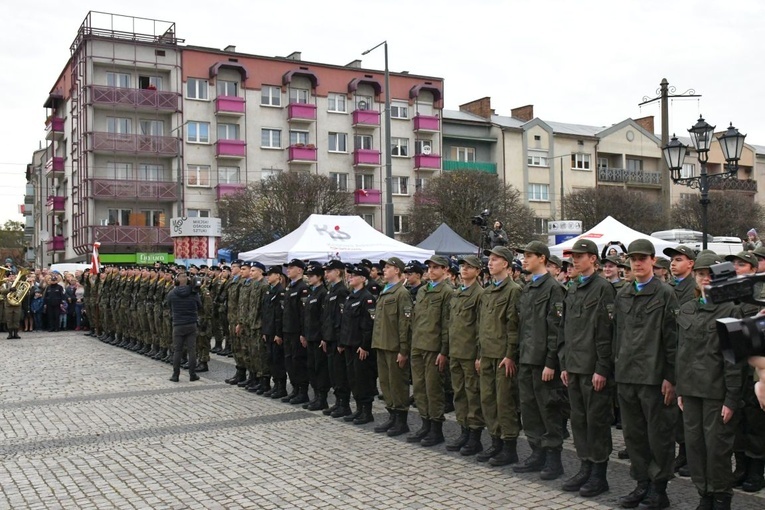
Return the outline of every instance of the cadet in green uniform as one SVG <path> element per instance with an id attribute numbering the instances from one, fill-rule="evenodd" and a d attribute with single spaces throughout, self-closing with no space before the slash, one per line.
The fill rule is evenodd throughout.
<path id="1" fill-rule="evenodd" d="M 238 323 L 239 303 L 239 294 L 242 278 L 240 274 L 242 261 L 236 260 L 231 263 L 231 277 L 228 282 L 225 292 L 226 300 L 226 314 L 229 331 L 228 332 L 226 350 L 232 353 L 237 352 L 239 347 L 239 342 L 236 328 Z M 236 373 L 230 378 L 225 380 L 226 384 L 237 385 L 246 379 L 246 367 L 236 363 Z"/>
<path id="2" fill-rule="evenodd" d="M 506 247 L 499 246 L 484 252 L 488 257 L 488 267 L 492 280 L 482 294 L 479 306 L 478 353 L 476 368 L 479 373 L 482 412 L 492 439 L 492 446 L 476 456 L 478 461 L 485 462 L 503 452 L 509 463 L 517 462 L 517 439 L 520 429 L 515 390 L 518 358 L 518 327 L 519 321 L 517 307 L 521 292 L 521 287 L 510 279 L 510 269 L 513 259 L 513 252 Z"/>
<path id="3" fill-rule="evenodd" d="M 525 434 L 533 453 L 513 470 L 517 473 L 541 471 L 540 479 L 549 480 L 558 478 L 564 472 L 561 461 L 562 443 L 562 405 L 565 400 L 563 385 L 559 377 L 558 342 L 559 313 L 557 308 L 563 300 L 564 289 L 549 273 L 546 266 L 550 253 L 548 247 L 540 241 L 533 241 L 520 250 L 524 253 L 523 266 L 531 275 L 531 281 L 523 289 L 518 303 L 519 327 L 519 356 L 520 362 L 518 378 L 521 412 Z M 495 457 L 489 463 L 498 464 L 502 457 Z"/>
<path id="4" fill-rule="evenodd" d="M 477 358 L 479 303 L 483 290 L 477 281 L 482 269 L 481 259 L 471 254 L 459 260 L 462 283 L 454 292 L 450 302 L 449 343 L 449 366 L 454 394 L 454 402 L 456 418 L 461 427 L 461 433 L 459 437 L 448 443 L 446 447 L 448 451 L 459 451 L 462 455 L 469 456 L 482 451 L 481 435 L 485 424 L 481 408 L 479 378 L 475 368 L 475 362 Z"/>
<path id="5" fill-rule="evenodd" d="M 445 281 L 449 264 L 448 258 L 441 256 L 435 256 L 426 261 L 430 281 L 419 289 L 412 313 L 412 346 L 410 359 L 414 400 L 422 421 L 421 428 L 407 438 L 407 442 L 420 444 L 427 447 L 439 444 L 444 441 L 442 428 L 444 420 L 444 388 L 441 372 L 448 367 L 449 342 L 448 335 L 450 300 L 454 289 Z"/>
<path id="6" fill-rule="evenodd" d="M 235 325 L 233 348 L 232 351 L 234 355 L 235 365 L 242 368 L 246 374 L 249 365 L 248 346 L 251 339 L 252 333 L 249 328 L 248 318 L 251 292 L 254 286 L 250 273 L 251 264 L 248 260 L 240 263 L 240 277 L 237 298 L 237 311 L 235 315 L 235 320 L 231 322 Z M 249 377 L 242 377 L 240 381 L 236 383 L 238 387 L 246 387 L 254 382 L 257 376 L 253 370 L 249 370 Z"/>
<path id="7" fill-rule="evenodd" d="M 381 291 L 376 303 L 372 343 L 372 348 L 376 349 L 378 373 L 381 388 L 389 415 L 389 419 L 374 429 L 378 433 L 386 432 L 391 437 L 403 434 L 409 431 L 407 422 L 409 403 L 409 393 L 407 365 L 410 352 L 410 325 L 412 310 L 412 300 L 402 278 L 405 265 L 402 260 L 396 257 L 380 262 L 384 264 L 383 273 L 386 284 Z"/>
<path id="8" fill-rule="evenodd" d="M 676 317 L 679 307 L 673 289 L 652 275 L 656 249 L 648 239 L 638 239 L 629 244 L 628 253 L 635 279 L 634 283 L 621 289 L 617 295 L 615 310 L 615 371 L 625 444 L 631 461 L 631 474 L 638 486 L 629 494 L 618 499 L 622 508 L 665 508 L 670 505 L 666 492 L 667 482 L 673 477 L 674 445 L 674 430 L 678 414 L 675 399 L 675 362 L 677 343 L 677 328 Z"/>
<path id="9" fill-rule="evenodd" d="M 615 257 L 607 257 L 601 260 L 601 264 L 603 268 L 602 274 L 605 279 L 612 284 L 613 288 L 617 291 L 623 287 L 628 282 L 625 280 L 620 278 L 619 272 L 621 261 Z"/>
<path id="10" fill-rule="evenodd" d="M 197 366 L 195 372 L 205 372 L 209 371 L 208 363 L 210 359 L 210 342 L 212 334 L 212 320 L 213 300 L 211 292 L 211 278 L 205 277 L 203 281 L 199 292 L 202 303 L 202 308 L 199 313 L 199 324 L 197 336 L 197 356 L 196 354 Z"/>
<path id="11" fill-rule="evenodd" d="M 251 265 L 250 273 L 255 285 L 251 292 L 249 309 L 248 314 L 249 328 L 252 332 L 248 349 L 248 355 L 251 365 L 249 369 L 257 374 L 255 383 L 247 387 L 248 392 L 261 394 L 270 389 L 270 371 L 268 367 L 266 345 L 262 338 L 263 308 L 264 296 L 267 291 L 268 286 L 264 279 L 266 268 L 261 262 L 253 261 Z"/>
<path id="12" fill-rule="evenodd" d="M 580 275 L 577 282 L 569 288 L 563 301 L 561 326 L 559 333 L 561 379 L 568 389 L 571 411 L 571 424 L 576 451 L 581 464 L 579 472 L 563 484 L 563 490 L 573 492 L 578 491 L 582 497 L 593 497 L 608 490 L 607 473 L 608 459 L 612 451 L 611 424 L 613 420 L 613 402 L 615 386 L 612 348 L 613 334 L 612 321 L 616 291 L 606 279 L 598 277 L 595 272 L 598 250 L 597 245 L 589 240 L 578 240 L 572 248 L 573 262 Z"/>
<path id="13" fill-rule="evenodd" d="M 738 411 L 742 385 L 742 368 L 723 359 L 716 329 L 716 319 L 730 317 L 740 317 L 740 310 L 732 303 L 714 304 L 706 300 L 704 286 L 711 282 L 709 266 L 720 263 L 720 257 L 705 253 L 697 259 L 693 271 L 699 296 L 682 304 L 677 320 L 679 328 L 676 372 L 678 403 L 683 412 L 688 465 L 692 480 L 701 498 L 699 508 L 730 509 L 732 495 L 733 479 L 731 471 L 731 458 L 735 436 L 735 422 L 733 418 Z"/>

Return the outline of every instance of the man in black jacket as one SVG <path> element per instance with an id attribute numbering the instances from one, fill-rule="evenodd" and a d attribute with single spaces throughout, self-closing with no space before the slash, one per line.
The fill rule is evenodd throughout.
<path id="1" fill-rule="evenodd" d="M 49 332 L 59 331 L 60 325 L 60 321 L 61 305 L 65 298 L 65 290 L 59 283 L 59 278 L 58 273 L 54 272 L 50 277 L 50 281 L 44 292 L 44 310 L 47 315 Z"/>
<path id="2" fill-rule="evenodd" d="M 199 376 L 195 374 L 196 360 L 196 344 L 198 313 L 202 306 L 201 300 L 199 295 L 190 284 L 189 276 L 184 272 L 180 272 L 176 277 L 175 282 L 176 286 L 168 294 L 165 299 L 171 311 L 173 331 L 173 373 L 170 381 L 179 382 L 181 360 L 184 348 L 187 352 L 189 365 L 189 382 L 199 380 Z"/>
<path id="3" fill-rule="evenodd" d="M 283 302 L 285 290 L 281 283 L 282 271 L 281 266 L 273 266 L 268 269 L 266 276 L 269 287 L 263 298 L 262 311 L 262 334 L 268 354 L 268 363 L 271 374 L 274 380 L 274 386 L 269 390 L 264 390 L 263 396 L 275 399 L 287 396 L 286 387 L 287 374 L 285 369 L 284 348 L 281 338 L 282 332 L 282 326 Z M 279 343 L 274 339 L 279 336 Z"/>
<path id="4" fill-rule="evenodd" d="M 284 341 L 285 364 L 292 386 L 292 392 L 280 400 L 285 403 L 299 404 L 308 403 L 308 378 L 307 349 L 303 344 L 306 340 L 304 333 L 304 308 L 303 301 L 308 298 L 310 291 L 303 278 L 306 265 L 302 260 L 294 259 L 286 264 L 287 276 L 290 281 L 286 290 L 283 302 L 283 310 L 282 333 L 275 338 L 277 342 Z"/>

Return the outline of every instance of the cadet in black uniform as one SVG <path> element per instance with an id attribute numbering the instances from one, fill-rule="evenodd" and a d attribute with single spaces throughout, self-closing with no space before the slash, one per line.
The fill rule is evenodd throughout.
<path id="1" fill-rule="evenodd" d="M 282 398 L 282 402 L 293 404 L 302 404 L 308 402 L 308 381 L 307 350 L 303 344 L 306 340 L 304 334 L 304 311 L 303 300 L 309 296 L 309 288 L 303 280 L 303 276 L 306 266 L 304 262 L 296 258 L 285 264 L 289 283 L 284 295 L 283 308 L 282 337 L 276 341 L 284 341 L 285 365 L 292 387 L 292 393 Z"/>
<path id="2" fill-rule="evenodd" d="M 322 319 L 324 302 L 327 291 L 323 281 L 324 270 L 319 263 L 311 263 L 306 270 L 310 292 L 305 302 L 304 309 L 304 336 L 305 340 L 301 339 L 301 343 L 307 350 L 307 356 L 309 380 L 314 392 L 314 399 L 302 407 L 311 411 L 328 409 L 327 397 L 330 387 L 326 349 L 322 329 Z"/>
<path id="3" fill-rule="evenodd" d="M 338 260 L 331 260 L 323 266 L 328 290 L 322 312 L 322 342 L 320 346 L 326 352 L 330 383 L 335 395 L 335 404 L 322 412 L 336 419 L 352 414 L 349 406 L 350 391 L 344 354 L 339 351 L 339 339 L 342 315 L 342 307 L 349 292 L 344 281 L 344 264 Z"/>
<path id="4" fill-rule="evenodd" d="M 270 398 L 282 398 L 287 395 L 286 388 L 287 374 L 285 368 L 284 349 L 282 336 L 282 323 L 284 288 L 281 283 L 282 275 L 282 270 L 280 266 L 274 266 L 268 269 L 266 276 L 270 289 L 264 294 L 264 302 L 262 306 L 262 335 L 268 351 L 268 360 L 271 373 L 274 380 L 274 385 L 271 390 L 265 391 L 263 395 Z"/>

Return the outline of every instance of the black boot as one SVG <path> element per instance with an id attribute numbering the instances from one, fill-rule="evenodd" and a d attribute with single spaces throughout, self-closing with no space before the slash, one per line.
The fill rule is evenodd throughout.
<path id="1" fill-rule="evenodd" d="M 201 362 L 203 363 L 198 363 L 196 368 L 196 372 L 208 372 L 209 370 L 208 364 L 205 362 Z"/>
<path id="2" fill-rule="evenodd" d="M 432 426 L 432 422 L 428 419 L 422 418 L 421 427 L 415 432 L 409 435 L 406 439 L 406 443 L 417 443 L 421 442 L 424 437 L 430 432 Z"/>
<path id="3" fill-rule="evenodd" d="M 252 383 L 255 378 L 255 374 L 251 369 L 248 373 L 245 368 L 245 378 L 237 383 L 237 386 L 241 388 L 245 388 Z"/>
<path id="4" fill-rule="evenodd" d="M 561 450 L 556 448 L 548 448 L 546 451 L 546 458 L 545 465 L 540 473 L 540 478 L 543 480 L 554 480 L 560 477 L 564 471 L 561 460 Z"/>
<path id="5" fill-rule="evenodd" d="M 497 455 L 501 452 L 503 446 L 503 442 L 501 438 L 492 436 L 492 442 L 491 446 L 477 455 L 477 462 L 487 462 L 491 458 Z"/>
<path id="6" fill-rule="evenodd" d="M 714 494 L 709 494 L 705 495 L 701 495 L 699 502 L 695 510 L 713 510 L 717 507 L 714 506 Z"/>
<path id="7" fill-rule="evenodd" d="M 369 423 L 374 422 L 374 418 L 372 412 L 372 402 L 366 403 L 362 405 L 362 412 L 357 418 L 353 420 L 353 425 L 361 425 Z"/>
<path id="8" fill-rule="evenodd" d="M 538 472 L 542 470 L 545 465 L 546 457 L 545 452 L 542 448 L 531 446 L 532 451 L 531 455 L 524 460 L 521 464 L 513 467 L 513 471 L 517 473 Z"/>
<path id="9" fill-rule="evenodd" d="M 443 421 L 431 421 L 431 425 L 430 430 L 426 436 L 420 441 L 420 444 L 425 447 L 430 447 L 444 442 L 445 440 L 443 433 Z"/>
<path id="10" fill-rule="evenodd" d="M 19 331 L 20 330 L 16 329 L 14 331 L 14 339 L 21 339 L 21 338 L 18 333 Z"/>
<path id="11" fill-rule="evenodd" d="M 394 411 L 398 419 L 390 429 L 385 433 L 390 437 L 395 437 L 406 433 L 410 431 L 408 424 L 408 411 L 404 410 L 405 411 Z"/>
<path id="12" fill-rule="evenodd" d="M 327 396 L 327 392 L 321 392 L 318 398 L 313 405 L 309 405 L 307 409 L 310 411 L 324 410 L 328 408 Z M 370 414 L 371 416 L 371 409 Z"/>
<path id="13" fill-rule="evenodd" d="M 257 395 L 263 395 L 267 392 L 271 390 L 271 386 L 270 381 L 271 377 L 269 376 L 262 376 L 261 379 L 260 385 L 256 392 Z"/>
<path id="14" fill-rule="evenodd" d="M 396 419 L 395 418 L 396 414 L 391 408 L 386 408 L 389 416 L 387 420 L 374 428 L 374 433 L 384 433 L 391 429 L 395 423 Z"/>
<path id="15" fill-rule="evenodd" d="M 181 364 L 181 369 L 186 370 L 189 368 L 189 364 L 187 359 L 184 359 Z"/>
<path id="16" fill-rule="evenodd" d="M 172 382 L 179 382 L 179 376 L 180 372 L 178 371 L 174 371 L 170 379 L 168 379 Z"/>
<path id="17" fill-rule="evenodd" d="M 763 474 L 765 467 L 765 460 L 760 458 L 761 459 L 748 458 L 748 465 L 747 476 L 742 485 L 742 489 L 746 492 L 757 492 L 761 490 L 765 487 L 765 478 Z"/>
<path id="18" fill-rule="evenodd" d="M 158 353 L 158 348 L 156 345 L 152 345 L 150 350 L 146 354 L 147 357 L 154 358 Z"/>
<path id="19" fill-rule="evenodd" d="M 193 369 L 190 369 L 189 372 L 189 382 L 191 382 L 198 381 L 200 378 L 195 372 Z"/>
<path id="20" fill-rule="evenodd" d="M 517 446 L 517 442 L 514 438 L 509 440 L 504 440 L 503 443 L 502 450 L 491 458 L 488 462 L 491 466 L 502 466 L 518 463 Z"/>
<path id="21" fill-rule="evenodd" d="M 298 393 L 298 389 L 297 385 L 293 383 L 291 392 L 285 396 L 281 399 L 281 402 L 285 403 L 289 403 L 292 399 L 296 397 Z M 285 389 L 286 391 L 286 386 Z"/>
<path id="22" fill-rule="evenodd" d="M 619 451 L 618 451 L 617 455 L 618 459 L 622 460 L 626 460 L 629 459 L 629 454 L 626 448 Z"/>
<path id="23" fill-rule="evenodd" d="M 686 448 L 685 443 L 679 443 L 679 449 L 677 457 L 674 460 L 674 469 L 676 473 L 679 469 L 687 464 Z"/>
<path id="24" fill-rule="evenodd" d="M 236 367 L 236 371 L 234 375 L 230 378 L 225 380 L 226 384 L 233 385 L 237 384 L 245 379 L 246 373 L 246 369 L 243 367 Z"/>
<path id="25" fill-rule="evenodd" d="M 576 492 L 580 490 L 583 485 L 585 485 L 590 478 L 592 471 L 593 463 L 583 459 L 580 464 L 580 468 L 577 474 L 565 481 L 562 486 L 562 490 L 569 492 Z"/>
<path id="26" fill-rule="evenodd" d="M 210 349 L 210 353 L 214 353 L 216 354 L 220 352 L 222 348 L 222 341 L 216 338 L 214 344 L 214 346 Z"/>
<path id="27" fill-rule="evenodd" d="M 251 371 L 251 376 L 250 381 L 245 388 L 247 392 L 256 393 L 260 386 L 261 382 L 261 378 L 257 376 L 255 371 Z"/>
<path id="28" fill-rule="evenodd" d="M 461 456 L 471 456 L 477 454 L 483 450 L 481 439 L 483 428 L 477 429 L 469 429 L 469 435 L 467 443 L 459 450 Z"/>
<path id="29" fill-rule="evenodd" d="M 314 396 L 310 400 L 308 403 L 302 405 L 303 409 L 307 409 L 311 406 L 315 405 L 315 403 L 319 400 L 320 396 L 320 393 L 314 389 Z"/>
<path id="30" fill-rule="evenodd" d="M 148 355 L 148 353 L 152 351 L 152 345 L 148 343 L 144 343 L 143 348 L 138 351 L 139 354 L 144 355 Z"/>
<path id="31" fill-rule="evenodd" d="M 165 348 L 160 348 L 157 353 L 153 356 L 153 359 L 158 361 L 165 357 L 167 349 Z"/>
<path id="32" fill-rule="evenodd" d="M 287 384 L 286 379 L 281 378 L 283 379 L 275 380 L 275 386 L 273 391 L 270 396 L 271 399 L 279 399 L 283 398 L 287 396 L 286 385 Z"/>
<path id="33" fill-rule="evenodd" d="M 345 415 L 342 419 L 346 422 L 352 422 L 359 417 L 362 413 L 363 404 L 356 400 L 356 408 L 355 412 L 351 412 Z M 350 412 L 350 404 L 348 404 L 348 408 Z M 335 417 L 340 417 L 339 415 Z"/>
<path id="34" fill-rule="evenodd" d="M 463 426 L 461 429 L 461 434 L 454 440 L 447 443 L 446 448 L 447 451 L 458 451 L 467 444 L 469 437 L 469 429 Z"/>
<path id="35" fill-rule="evenodd" d="M 341 402 L 340 398 L 336 396 L 334 404 L 326 409 L 324 409 L 321 413 L 327 416 L 331 416 L 331 415 L 339 406 Z"/>
<path id="36" fill-rule="evenodd" d="M 713 504 L 712 508 L 715 510 L 730 510 L 731 506 L 732 494 L 726 493 L 715 493 L 713 499 Z"/>
<path id="37" fill-rule="evenodd" d="M 352 413 L 350 406 L 349 399 L 347 398 L 338 399 L 337 408 L 329 414 L 330 417 L 335 418 L 342 418 L 344 419 L 351 415 Z M 357 408 L 359 405 L 357 402 Z M 326 410 L 322 412 L 326 413 Z"/>
<path id="38" fill-rule="evenodd" d="M 667 481 L 655 481 L 650 484 L 648 490 L 646 497 L 640 502 L 639 507 L 641 509 L 662 509 L 667 508 L 671 505 L 666 492 Z"/>
<path id="39" fill-rule="evenodd" d="M 588 481 L 580 488 L 579 493 L 581 497 L 593 497 L 601 494 L 609 490 L 609 485 L 607 479 L 607 471 L 608 461 L 592 464 L 592 472 Z"/>
<path id="40" fill-rule="evenodd" d="M 648 494 L 649 486 L 649 481 L 645 480 L 637 483 L 636 488 L 632 492 L 625 496 L 619 497 L 617 501 L 620 507 L 625 508 L 634 508 L 638 506 Z"/>
<path id="41" fill-rule="evenodd" d="M 734 487 L 740 487 L 746 478 L 748 470 L 748 463 L 749 461 L 744 452 L 734 452 L 735 462 L 735 469 L 733 473 L 734 483 Z"/>
<path id="42" fill-rule="evenodd" d="M 293 405 L 297 405 L 305 403 L 309 401 L 308 393 L 308 389 L 307 385 L 301 385 L 296 396 L 288 402 Z"/>

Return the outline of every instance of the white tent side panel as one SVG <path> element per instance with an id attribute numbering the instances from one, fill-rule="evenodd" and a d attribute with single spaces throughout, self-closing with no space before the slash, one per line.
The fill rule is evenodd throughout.
<path id="1" fill-rule="evenodd" d="M 677 243 L 652 237 L 630 228 L 612 217 L 608 216 L 596 226 L 584 233 L 574 238 L 549 248 L 551 253 L 560 256 L 570 250 L 576 241 L 582 239 L 588 239 L 594 242 L 598 247 L 600 253 L 609 242 L 618 241 L 624 244 L 625 248 L 633 241 L 637 239 L 647 239 L 651 241 L 655 248 L 657 256 L 663 256 L 663 249 L 677 246 Z"/>

